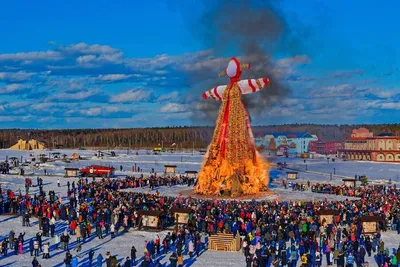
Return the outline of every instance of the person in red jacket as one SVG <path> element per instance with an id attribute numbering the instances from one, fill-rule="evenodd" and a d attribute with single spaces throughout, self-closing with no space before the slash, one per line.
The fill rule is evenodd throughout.
<path id="1" fill-rule="evenodd" d="M 70 230 L 72 235 L 76 234 L 75 233 L 75 230 L 77 226 L 77 224 L 76 220 L 72 220 L 71 224 L 70 225 Z"/>
<path id="2" fill-rule="evenodd" d="M 158 255 L 160 252 L 160 238 L 158 234 L 155 240 L 156 250 Z"/>

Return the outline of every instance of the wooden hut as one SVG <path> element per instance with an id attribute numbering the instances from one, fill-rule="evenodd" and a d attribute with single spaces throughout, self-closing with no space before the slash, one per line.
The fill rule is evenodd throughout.
<path id="1" fill-rule="evenodd" d="M 346 178 L 341 180 L 343 181 L 345 186 L 355 188 L 356 186 L 356 184 L 357 180 L 355 179 L 350 178 Z"/>
<path id="2" fill-rule="evenodd" d="M 176 172 L 176 167 L 178 166 L 174 165 L 164 165 L 165 169 L 165 174 L 169 175 L 168 174 L 169 174 L 172 175 L 170 174 L 175 174 Z"/>
<path id="3" fill-rule="evenodd" d="M 189 216 L 189 214 L 193 212 L 193 210 L 189 208 L 171 208 L 170 211 L 171 212 L 173 213 L 175 220 L 176 224 L 188 224 Z"/>
<path id="4" fill-rule="evenodd" d="M 65 176 L 63 177 L 69 178 L 78 177 L 79 175 L 79 168 L 65 168 Z"/>
<path id="5" fill-rule="evenodd" d="M 286 172 L 287 174 L 287 179 L 290 180 L 296 180 L 297 178 L 298 172 L 290 171 Z"/>
<path id="6" fill-rule="evenodd" d="M 359 218 L 359 220 L 361 223 L 362 229 L 362 233 L 365 234 L 374 234 L 378 232 L 379 228 L 379 222 L 380 218 L 377 216 L 363 216 Z"/>
<path id="7" fill-rule="evenodd" d="M 139 224 L 139 227 L 143 227 L 145 229 L 152 229 L 154 230 L 161 229 L 161 222 L 160 217 L 162 212 L 160 211 L 153 211 L 139 210 L 138 213 L 141 217 Z"/>
<path id="8" fill-rule="evenodd" d="M 317 211 L 316 214 L 319 215 L 320 223 L 322 225 L 326 225 L 333 224 L 334 222 L 334 216 L 338 215 L 341 213 L 337 210 L 319 210 L 321 211 Z"/>

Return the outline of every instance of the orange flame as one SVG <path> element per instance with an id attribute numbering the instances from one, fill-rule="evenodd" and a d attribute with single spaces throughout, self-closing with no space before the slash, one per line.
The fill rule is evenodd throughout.
<path id="1" fill-rule="evenodd" d="M 206 195 L 211 195 L 216 196 L 221 195 L 222 192 L 227 192 L 230 196 L 251 195 L 257 194 L 257 193 L 268 190 L 270 164 L 256 151 L 255 160 L 248 160 L 240 166 L 235 166 L 229 163 L 228 160 L 219 157 L 210 160 L 207 153 L 198 177 L 198 183 L 195 189 L 196 193 Z"/>

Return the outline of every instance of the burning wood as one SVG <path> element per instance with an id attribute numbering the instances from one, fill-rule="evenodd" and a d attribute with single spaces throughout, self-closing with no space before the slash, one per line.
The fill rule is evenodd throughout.
<path id="1" fill-rule="evenodd" d="M 222 195 L 236 196 L 256 194 L 267 189 L 269 178 L 269 171 L 270 165 L 256 150 L 253 136 L 247 112 L 241 100 L 241 95 L 259 91 L 265 86 L 269 85 L 269 78 L 243 80 L 239 80 L 243 69 L 249 69 L 250 65 L 247 64 L 241 65 L 236 58 L 232 58 L 227 68 L 222 74 L 230 77 L 230 81 L 229 85 L 219 86 L 203 94 L 203 99 L 211 98 L 222 101 L 212 141 L 199 174 L 198 183 L 195 189 L 196 193 L 207 195 Z"/>

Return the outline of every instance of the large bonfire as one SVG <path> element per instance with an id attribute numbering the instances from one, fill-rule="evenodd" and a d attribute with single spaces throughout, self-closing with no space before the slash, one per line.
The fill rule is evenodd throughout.
<path id="1" fill-rule="evenodd" d="M 269 78 L 239 80 L 243 69 L 250 69 L 250 65 L 246 64 L 241 64 L 236 58 L 232 58 L 225 71 L 219 75 L 230 77 L 230 84 L 216 87 L 204 93 L 202 97 L 206 99 L 211 98 L 222 102 L 215 128 L 212 141 L 210 145 L 198 177 L 198 183 L 195 189 L 196 193 L 207 195 L 224 195 L 233 197 L 245 195 L 253 195 L 268 190 L 269 172 L 270 165 L 256 150 L 248 114 L 241 100 L 242 95 L 259 91 L 265 86 L 269 85 Z"/>

